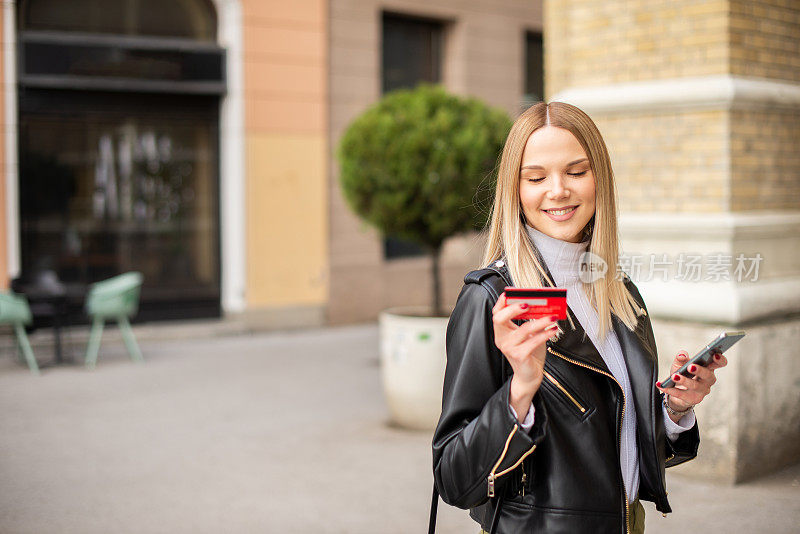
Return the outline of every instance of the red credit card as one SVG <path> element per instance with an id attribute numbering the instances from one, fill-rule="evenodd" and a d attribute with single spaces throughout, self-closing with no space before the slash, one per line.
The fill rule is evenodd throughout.
<path id="1" fill-rule="evenodd" d="M 547 316 L 557 316 L 559 321 L 567 319 L 567 302 L 566 298 L 567 292 L 567 288 L 521 288 L 508 286 L 504 290 L 507 304 L 513 304 L 522 302 L 526 302 L 529 306 L 528 310 L 524 313 L 513 318 L 516 319 L 536 319 Z"/>

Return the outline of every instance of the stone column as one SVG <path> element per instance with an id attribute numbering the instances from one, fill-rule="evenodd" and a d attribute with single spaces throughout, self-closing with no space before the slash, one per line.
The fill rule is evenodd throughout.
<path id="1" fill-rule="evenodd" d="M 702 443 L 698 459 L 674 470 L 692 476 L 737 483 L 800 460 L 800 201 L 800 8 L 794 2 L 767 0 L 757 4 L 741 0 L 652 2 L 647 0 L 550 0 L 545 3 L 546 100 L 570 102 L 587 112 L 597 123 L 609 148 L 617 184 L 624 269 L 636 280 L 653 318 L 659 350 L 661 377 L 680 348 L 693 354 L 721 331 L 744 330 L 747 337 L 728 352 L 730 366 L 720 371 L 712 395 L 697 408 Z"/>

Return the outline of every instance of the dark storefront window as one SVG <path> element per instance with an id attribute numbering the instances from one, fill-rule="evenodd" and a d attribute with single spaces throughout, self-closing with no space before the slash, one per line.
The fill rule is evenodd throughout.
<path id="1" fill-rule="evenodd" d="M 441 79 L 443 26 L 441 22 L 409 17 L 395 14 L 383 13 L 382 75 L 382 89 L 383 93 L 402 88 L 412 88 L 422 82 L 439 83 Z M 387 235 L 384 239 L 384 257 L 388 259 L 394 258 L 425 255 L 425 251 L 419 244 Z"/>
<path id="2" fill-rule="evenodd" d="M 524 99 L 525 107 L 534 103 L 544 100 L 544 63 L 542 34 L 530 31 L 525 33 L 525 63 L 524 68 L 525 76 Z"/>
<path id="3" fill-rule="evenodd" d="M 219 99 L 224 90 L 224 51 L 213 45 L 215 20 L 207 1 L 162 2 L 170 7 L 159 9 L 149 0 L 55 2 L 47 0 L 20 4 L 19 118 L 19 174 L 22 275 L 30 277 L 43 269 L 53 269 L 62 281 L 86 284 L 132 270 L 144 273 L 140 319 L 218 316 L 220 312 L 219 176 Z M 83 19 L 62 6 L 86 8 Z M 113 29 L 122 35 L 100 35 Z M 176 24 L 171 35 L 167 22 Z M 102 3 L 103 15 L 94 13 Z"/>
<path id="4" fill-rule="evenodd" d="M 27 30 L 60 31 L 133 36 L 175 37 L 214 42 L 216 38 L 216 15 L 210 0 L 30 0 L 21 4 L 21 26 Z"/>

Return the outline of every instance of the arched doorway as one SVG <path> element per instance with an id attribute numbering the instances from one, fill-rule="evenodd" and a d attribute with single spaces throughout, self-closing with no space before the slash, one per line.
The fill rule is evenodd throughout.
<path id="1" fill-rule="evenodd" d="M 18 4 L 18 49 L 20 257 L 23 275 L 51 267 L 64 282 L 88 283 L 130 270 L 142 271 L 145 277 L 140 316 L 147 319 L 219 316 L 220 312 L 219 107 L 225 89 L 225 51 L 216 44 L 217 15 L 209 0 L 28 0 Z"/>

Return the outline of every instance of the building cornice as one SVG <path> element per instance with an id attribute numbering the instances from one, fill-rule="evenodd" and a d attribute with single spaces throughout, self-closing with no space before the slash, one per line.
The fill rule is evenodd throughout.
<path id="1" fill-rule="evenodd" d="M 723 254 L 735 258 L 742 252 L 746 258 L 754 258 L 758 252 L 763 260 L 757 280 L 728 278 L 717 281 L 685 281 L 669 277 L 665 280 L 649 276 L 645 267 L 642 278 L 630 273 L 645 300 L 653 317 L 713 323 L 738 324 L 800 312 L 800 269 L 796 261 L 796 252 L 800 238 L 800 210 L 761 211 L 732 213 L 625 213 L 619 217 L 619 232 L 624 251 L 632 255 L 643 255 L 647 260 L 652 253 L 658 260 L 663 252 L 673 259 L 680 253 L 700 255 Z M 675 276 L 674 260 L 670 268 L 670 275 Z"/>
<path id="2" fill-rule="evenodd" d="M 587 87 L 569 88 L 554 95 L 549 101 L 559 101 L 573 104 L 589 114 L 602 114 L 691 110 L 702 109 L 725 109 L 762 107 L 796 109 L 800 108 L 800 83 L 761 78 L 741 77 L 730 74 L 637 81 Z"/>
<path id="3" fill-rule="evenodd" d="M 624 213 L 619 216 L 619 228 L 622 235 L 628 238 L 640 239 L 667 238 L 685 238 L 690 235 L 692 240 L 703 239 L 734 238 L 770 238 L 780 235 L 793 235 L 800 236 L 800 211 L 792 210 L 779 211 L 771 210 L 760 210 L 744 212 L 703 213 L 672 213 L 666 212 Z"/>

